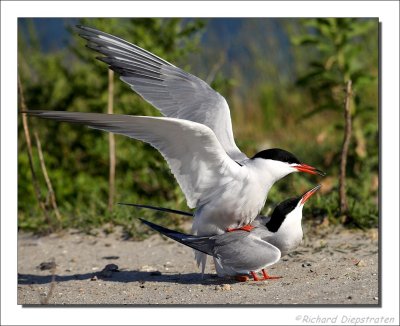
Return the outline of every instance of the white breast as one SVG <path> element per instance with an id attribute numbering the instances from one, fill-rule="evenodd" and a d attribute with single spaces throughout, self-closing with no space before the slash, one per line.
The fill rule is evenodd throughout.
<path id="1" fill-rule="evenodd" d="M 208 201 L 203 203 L 196 211 L 193 227 L 193 232 L 199 235 L 221 234 L 228 228 L 233 228 L 242 226 L 251 223 L 258 215 L 265 203 L 269 190 L 273 184 L 272 179 L 268 177 L 265 172 L 260 172 L 257 166 L 251 164 L 242 167 L 247 171 L 240 180 L 233 180 L 227 184 L 223 190 L 208 197 Z"/>

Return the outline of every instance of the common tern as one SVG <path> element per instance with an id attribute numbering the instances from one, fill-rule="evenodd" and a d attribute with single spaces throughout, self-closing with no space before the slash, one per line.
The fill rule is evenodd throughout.
<path id="1" fill-rule="evenodd" d="M 247 280 L 250 274 L 255 281 L 260 280 L 256 273 L 261 271 L 263 276 L 261 280 L 281 278 L 278 276 L 269 276 L 265 269 L 279 261 L 280 258 L 296 248 L 301 242 L 303 235 L 301 223 L 302 217 L 302 210 L 305 203 L 320 187 L 320 184 L 301 196 L 285 200 L 276 206 L 270 217 L 260 216 L 253 221 L 248 231 L 240 230 L 212 236 L 199 236 L 186 234 L 171 230 L 143 219 L 141 221 L 153 229 L 170 238 L 205 254 L 213 256 L 215 263 L 217 272 L 219 277 L 229 276 L 233 276 L 242 281 Z M 152 208 L 150 205 L 145 208 Z"/>
<path id="2" fill-rule="evenodd" d="M 147 101 L 156 107 L 165 117 L 132 116 L 128 115 L 32 110 L 24 113 L 42 118 L 83 124 L 92 128 L 124 135 L 148 143 L 159 150 L 168 163 L 171 170 L 185 195 L 188 206 L 196 209 L 192 231 L 198 235 L 209 235 L 222 234 L 228 229 L 240 228 L 252 222 L 264 205 L 271 186 L 280 179 L 293 172 L 301 172 L 324 175 L 322 171 L 303 163 L 291 153 L 282 149 L 275 148 L 264 150 L 249 158 L 239 150 L 234 141 L 229 108 L 224 98 L 203 81 L 145 50 L 135 45 L 114 36 L 89 27 L 78 26 L 82 37 L 88 40 L 88 47 L 102 54 L 99 59 L 107 63 L 111 69 L 120 74 L 120 78 Z M 204 270 L 206 256 L 199 254 L 195 257 Z"/>

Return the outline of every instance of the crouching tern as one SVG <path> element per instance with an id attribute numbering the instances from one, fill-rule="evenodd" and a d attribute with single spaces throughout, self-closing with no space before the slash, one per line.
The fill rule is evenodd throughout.
<path id="1" fill-rule="evenodd" d="M 222 234 L 229 228 L 239 228 L 252 222 L 263 207 L 271 186 L 280 179 L 293 172 L 301 172 L 324 175 L 321 171 L 311 166 L 304 164 L 291 153 L 277 148 L 264 150 L 249 158 L 239 150 L 234 141 L 228 104 L 223 97 L 212 89 L 207 83 L 149 52 L 135 45 L 114 36 L 89 27 L 78 26 L 81 36 L 88 41 L 88 47 L 102 54 L 98 59 L 107 63 L 111 69 L 120 74 L 119 78 L 167 117 L 154 117 L 59 111 L 45 111 L 33 110 L 24 113 L 42 118 L 83 124 L 96 129 L 120 134 L 149 143 L 159 151 L 167 161 L 185 196 L 188 206 L 195 209 L 193 232 L 199 235 L 209 235 Z M 197 254 L 197 261 L 204 266 L 205 255 Z"/>
<path id="2" fill-rule="evenodd" d="M 214 257 L 217 272 L 219 277 L 229 276 L 233 276 L 238 280 L 243 281 L 247 280 L 250 274 L 256 282 L 261 279 L 257 276 L 257 272 L 262 272 L 262 276 L 261 280 L 281 278 L 278 276 L 269 276 L 265 269 L 279 261 L 281 257 L 294 250 L 300 243 L 303 237 L 303 233 L 301 224 L 302 218 L 302 210 L 306 201 L 322 186 L 318 185 L 301 196 L 285 200 L 276 206 L 270 217 L 258 216 L 251 224 L 247 231 L 238 229 L 233 232 L 227 232 L 223 234 L 211 236 L 198 236 L 186 234 L 171 230 L 145 220 L 139 219 L 145 224 L 164 235 L 174 240 L 203 253 Z M 148 205 L 147 208 L 155 208 Z"/>

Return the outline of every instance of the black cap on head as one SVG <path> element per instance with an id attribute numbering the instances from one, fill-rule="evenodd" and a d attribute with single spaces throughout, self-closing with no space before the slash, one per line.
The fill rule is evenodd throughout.
<path id="1" fill-rule="evenodd" d="M 291 164 L 293 163 L 300 164 L 302 163 L 291 153 L 285 150 L 277 148 L 273 148 L 271 149 L 264 150 L 256 154 L 251 158 L 253 159 L 258 158 L 269 159 L 284 162 Z"/>
<path id="2" fill-rule="evenodd" d="M 269 231 L 273 232 L 277 232 L 283 222 L 288 214 L 295 209 L 295 208 L 299 202 L 302 198 L 302 196 L 294 198 L 291 198 L 286 200 L 277 205 L 274 210 L 272 214 L 270 219 L 266 225 Z"/>

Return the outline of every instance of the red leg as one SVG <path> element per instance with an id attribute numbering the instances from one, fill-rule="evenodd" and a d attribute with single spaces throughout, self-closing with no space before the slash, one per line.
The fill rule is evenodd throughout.
<path id="1" fill-rule="evenodd" d="M 265 271 L 267 270 L 262 269 L 262 273 L 264 278 L 263 279 L 263 280 L 274 279 L 279 279 L 283 277 L 281 276 L 273 276 L 267 275 L 269 274 Z"/>
<path id="2" fill-rule="evenodd" d="M 249 224 L 247 225 L 245 225 L 239 228 L 229 228 L 225 231 L 230 232 L 237 231 L 241 230 L 249 232 L 255 227 Z"/>
<path id="3" fill-rule="evenodd" d="M 260 280 L 257 276 L 255 272 L 251 271 L 250 272 L 252 276 L 254 281 L 259 281 Z"/>

